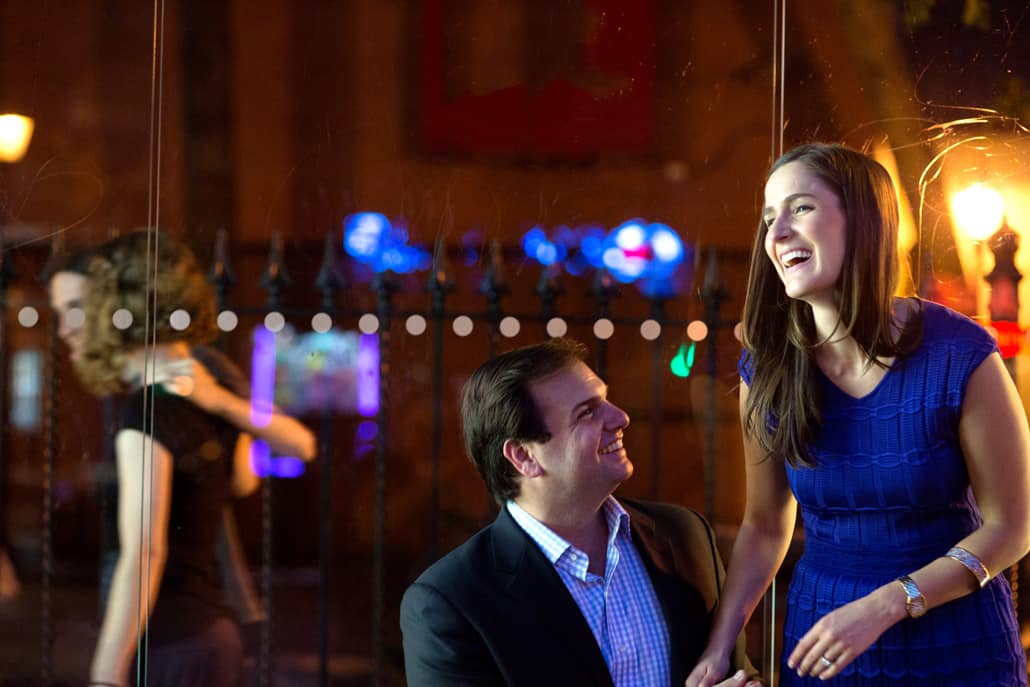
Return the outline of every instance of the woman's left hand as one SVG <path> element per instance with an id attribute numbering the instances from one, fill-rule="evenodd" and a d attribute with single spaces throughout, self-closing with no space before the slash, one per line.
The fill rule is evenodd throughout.
<path id="1" fill-rule="evenodd" d="M 904 605 L 900 607 L 902 615 L 898 615 L 898 598 L 902 591 L 892 589 L 889 584 L 872 593 L 847 604 L 822 617 L 801 639 L 788 659 L 787 665 L 801 676 L 810 676 L 826 679 L 836 676 L 859 655 L 863 652 L 889 628 L 904 616 Z"/>

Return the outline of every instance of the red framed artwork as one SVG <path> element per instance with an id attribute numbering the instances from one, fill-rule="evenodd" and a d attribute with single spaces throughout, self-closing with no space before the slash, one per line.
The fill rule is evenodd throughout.
<path id="1" fill-rule="evenodd" d="M 637 154 L 652 152 L 654 143 L 655 37 L 653 0 L 422 0 L 420 55 L 419 140 L 424 152 L 576 157 L 600 153 Z"/>

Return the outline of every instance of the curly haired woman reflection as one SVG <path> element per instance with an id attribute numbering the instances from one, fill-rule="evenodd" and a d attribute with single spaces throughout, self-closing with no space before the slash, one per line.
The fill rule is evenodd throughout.
<path id="1" fill-rule="evenodd" d="M 242 647 L 238 626 L 223 601 L 214 546 L 223 509 L 232 494 L 245 494 L 257 487 L 245 443 L 237 445 L 238 428 L 156 382 L 155 372 L 190 359 L 191 346 L 207 342 L 216 336 L 214 298 L 189 249 L 162 234 L 156 249 L 157 233 L 139 232 L 112 241 L 90 258 L 84 323 L 74 362 L 81 379 L 98 396 L 127 391 L 115 438 L 119 496 L 118 513 L 119 554 L 90 674 L 92 683 L 120 685 L 135 683 L 170 687 L 234 685 L 241 679 Z"/>
<path id="2" fill-rule="evenodd" d="M 299 421 L 273 408 L 265 423 L 255 424 L 251 414 L 249 385 L 237 366 L 226 356 L 213 347 L 191 346 L 189 359 L 175 359 L 155 370 L 155 380 L 174 379 L 177 383 L 164 386 L 169 391 L 191 390 L 184 397 L 209 413 L 219 416 L 240 429 L 239 443 L 249 442 L 252 436 L 264 441 L 276 454 L 294 456 L 308 462 L 316 456 L 316 444 L 313 433 Z M 110 252 L 126 240 L 114 239 L 105 243 L 72 253 L 62 260 L 49 278 L 49 294 L 52 310 L 58 321 L 58 332 L 73 362 L 81 357 L 85 332 L 85 313 L 83 309 L 90 289 L 90 264 L 97 255 L 110 261 Z M 259 623 L 264 617 L 247 565 L 232 508 L 227 506 L 223 511 L 217 551 L 226 603 L 235 611 L 241 624 Z M 97 470 L 97 497 L 104 506 L 105 515 L 102 519 L 101 550 L 100 608 L 105 607 L 117 555 L 117 523 L 114 515 L 118 487 L 113 481 L 113 471 Z"/>

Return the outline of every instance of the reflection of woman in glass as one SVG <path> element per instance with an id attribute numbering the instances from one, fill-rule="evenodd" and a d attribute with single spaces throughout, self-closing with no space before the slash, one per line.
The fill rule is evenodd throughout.
<path id="1" fill-rule="evenodd" d="M 1030 534 L 1028 459 L 1030 436 L 1021 403 L 989 333 L 971 320 L 932 302 L 894 298 L 897 275 L 898 204 L 888 172 L 871 158 L 840 146 L 816 144 L 791 150 L 774 163 L 766 184 L 763 218 L 754 245 L 743 323 L 746 352 L 741 361 L 741 412 L 745 443 L 747 503 L 710 642 L 687 686 L 709 685 L 724 672 L 733 642 L 786 555 L 799 504 L 805 528 L 805 551 L 796 565 L 788 595 L 781 685 L 937 685 L 978 687 L 1026 685 L 1027 675 L 1009 585 L 1000 573 L 1027 553 Z"/>
<path id="2" fill-rule="evenodd" d="M 239 631 L 230 611 L 223 604 L 214 546 L 223 509 L 232 493 L 244 494 L 256 487 L 245 443 L 236 451 L 238 428 L 154 381 L 156 372 L 190 359 L 190 345 L 205 343 L 215 336 L 213 294 L 189 251 L 177 241 L 161 236 L 159 250 L 152 250 L 147 233 L 136 233 L 111 241 L 90 260 L 84 324 L 74 362 L 83 382 L 97 395 L 128 391 L 115 438 L 119 496 L 118 514 L 119 554 L 91 670 L 91 681 L 126 686 L 134 656 L 145 657 L 147 685 L 234 685 L 240 676 L 242 653 Z M 188 314 L 188 326 L 169 317 L 178 309 Z"/>
<path id="3" fill-rule="evenodd" d="M 249 386 L 239 369 L 223 354 L 207 346 L 193 346 L 190 358 L 173 361 L 155 370 L 155 380 L 176 380 L 164 388 L 173 392 L 189 389 L 190 394 L 183 396 L 207 412 L 220 416 L 241 430 L 237 451 L 247 451 L 251 435 L 268 443 L 271 450 L 278 454 L 298 457 L 305 461 L 313 460 L 316 452 L 314 435 L 302 423 L 274 408 L 264 424 L 256 425 L 250 413 Z M 59 324 L 58 334 L 66 346 L 73 362 L 81 356 L 85 331 L 85 313 L 83 309 L 89 290 L 89 266 L 95 256 L 104 256 L 126 239 L 119 238 L 72 254 L 62 261 L 48 281 L 51 306 Z M 264 616 L 248 572 L 232 509 L 228 507 L 224 510 L 219 538 L 218 556 L 226 600 L 243 623 L 259 622 Z M 101 608 L 105 605 L 110 582 L 117 556 L 117 547 L 102 551 Z M 98 479 L 98 490 L 102 498 L 112 504 L 116 503 L 117 491 L 106 479 Z M 103 542 L 116 542 L 116 521 L 105 518 Z"/>

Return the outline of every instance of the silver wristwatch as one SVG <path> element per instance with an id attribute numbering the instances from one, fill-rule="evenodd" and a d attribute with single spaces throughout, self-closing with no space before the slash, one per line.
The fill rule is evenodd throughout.
<path id="1" fill-rule="evenodd" d="M 906 596 L 906 611 L 909 617 L 914 618 L 919 618 L 927 612 L 926 599 L 914 581 L 906 575 L 902 575 L 895 580 L 901 585 L 905 592 Z"/>

